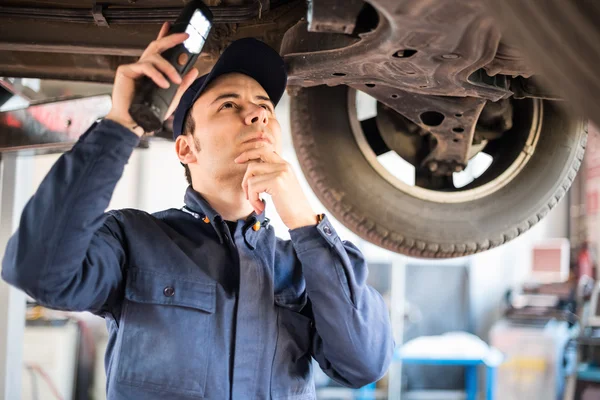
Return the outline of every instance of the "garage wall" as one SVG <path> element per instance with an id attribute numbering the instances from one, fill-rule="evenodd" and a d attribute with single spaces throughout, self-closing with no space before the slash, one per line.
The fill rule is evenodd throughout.
<path id="1" fill-rule="evenodd" d="M 583 217 L 580 221 L 583 226 L 579 229 L 586 232 L 582 235 L 582 239 L 589 241 L 590 245 L 597 253 L 600 249 L 600 131 L 595 125 L 590 123 L 588 129 L 588 137 L 587 148 L 584 161 L 584 175 L 582 180 L 584 187 L 585 198 L 580 202 L 584 206 L 577 210 L 579 215 Z"/>
<path id="2" fill-rule="evenodd" d="M 548 238 L 562 238 L 568 236 L 568 202 L 565 198 L 551 211 L 547 217 L 519 238 L 503 246 L 471 257 L 471 292 L 473 323 L 476 334 L 487 341 L 490 327 L 500 316 L 501 309 L 498 305 L 502 303 L 504 294 L 509 288 L 518 286 L 526 280 L 531 270 L 531 248 L 537 241 Z"/>

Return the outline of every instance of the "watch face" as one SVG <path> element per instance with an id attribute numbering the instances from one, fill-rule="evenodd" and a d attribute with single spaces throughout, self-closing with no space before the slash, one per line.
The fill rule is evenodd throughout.
<path id="1" fill-rule="evenodd" d="M 184 41 L 184 45 L 189 52 L 196 54 L 200 53 L 202 49 L 211 28 L 211 23 L 200 10 L 196 10 L 193 15 L 185 31 L 190 35 L 188 39 Z"/>

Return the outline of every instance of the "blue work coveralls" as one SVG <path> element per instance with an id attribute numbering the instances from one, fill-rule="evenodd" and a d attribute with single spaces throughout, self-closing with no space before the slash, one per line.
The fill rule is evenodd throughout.
<path id="1" fill-rule="evenodd" d="M 105 359 L 108 399 L 316 399 L 310 359 L 314 358 L 329 376 L 345 386 L 357 388 L 381 378 L 391 361 L 394 346 L 387 307 L 379 294 L 366 284 L 367 266 L 357 247 L 340 239 L 326 216 L 319 224 L 291 230 L 289 242 L 277 238 L 262 214 L 227 224 L 191 186 L 185 194 L 185 207 L 151 214 L 139 210 L 127 209 L 104 213 L 139 137 L 114 121 L 102 120 L 87 131 L 70 151 L 60 157 L 25 208 L 18 229 L 9 241 L 2 264 L 2 279 L 31 295 L 40 305 L 63 310 L 90 311 L 106 319 L 109 335 Z"/>

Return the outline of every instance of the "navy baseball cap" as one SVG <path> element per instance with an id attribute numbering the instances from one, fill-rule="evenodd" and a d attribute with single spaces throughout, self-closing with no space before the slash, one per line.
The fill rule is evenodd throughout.
<path id="1" fill-rule="evenodd" d="M 210 72 L 196 79 L 183 95 L 174 113 L 173 126 L 173 138 L 175 139 L 183 133 L 185 118 L 195 102 L 209 84 L 218 77 L 225 74 L 235 72 L 244 74 L 254 79 L 263 87 L 273 104 L 277 105 L 283 94 L 287 83 L 287 74 L 283 58 L 272 48 L 266 44 L 254 38 L 244 38 L 232 42 L 221 55 Z"/>

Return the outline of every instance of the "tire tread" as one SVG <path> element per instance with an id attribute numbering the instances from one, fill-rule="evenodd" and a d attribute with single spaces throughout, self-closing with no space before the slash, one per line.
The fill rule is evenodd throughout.
<path id="1" fill-rule="evenodd" d="M 397 232 L 390 233 L 383 228 L 379 228 L 375 221 L 370 220 L 356 212 L 351 205 L 344 203 L 344 195 L 333 191 L 326 181 L 325 172 L 320 166 L 319 159 L 313 155 L 318 154 L 315 150 L 316 144 L 313 136 L 306 133 L 301 127 L 306 125 L 306 121 L 313 118 L 307 107 L 308 102 L 298 98 L 293 104 L 293 110 L 291 114 L 291 123 L 295 149 L 306 178 L 321 196 L 324 204 L 328 209 L 333 210 L 340 216 L 340 222 L 353 231 L 358 233 L 373 243 L 389 250 L 417 257 L 436 258 L 444 258 L 465 256 L 495 248 L 523 234 L 533 227 L 550 212 L 566 194 L 575 177 L 583 159 L 587 138 L 587 124 L 585 124 L 585 133 L 577 143 L 578 149 L 576 155 L 564 180 L 550 197 L 546 204 L 542 205 L 534 215 L 527 220 L 516 225 L 509 227 L 496 238 L 484 238 L 476 242 L 467 244 L 442 244 L 417 240 L 402 235 Z M 295 96 L 300 97 L 305 95 L 302 90 Z"/>

